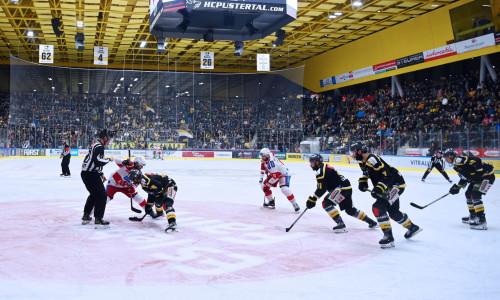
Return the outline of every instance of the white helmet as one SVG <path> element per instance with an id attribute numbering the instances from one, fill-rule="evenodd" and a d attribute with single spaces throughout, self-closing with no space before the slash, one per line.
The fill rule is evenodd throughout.
<path id="1" fill-rule="evenodd" d="M 261 149 L 261 150 L 259 154 L 261 158 L 264 155 L 266 155 L 270 157 L 272 154 L 272 153 L 268 148 L 265 148 Z"/>
<path id="2" fill-rule="evenodd" d="M 137 166 L 142 166 L 142 167 L 146 166 L 146 162 L 145 158 L 141 156 L 137 156 L 134 160 L 134 164 Z"/>

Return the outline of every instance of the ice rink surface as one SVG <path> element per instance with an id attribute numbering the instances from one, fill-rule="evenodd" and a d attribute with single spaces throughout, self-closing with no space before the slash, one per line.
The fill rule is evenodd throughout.
<path id="1" fill-rule="evenodd" d="M 52 158 L 40 159 L 1 159 L 0 183 L 2 192 L 0 216 L 3 229 L 0 240 L 0 299 L 261 299 L 500 299 L 500 255 L 500 181 L 496 181 L 484 199 L 488 231 L 473 231 L 460 219 L 468 213 L 463 189 L 457 196 L 449 196 L 422 210 L 411 207 L 409 203 L 426 204 L 447 193 L 451 186 L 440 174 L 430 173 L 425 184 L 420 181 L 423 172 L 402 172 L 409 186 L 401 198 L 401 210 L 424 230 L 410 241 L 402 237 L 406 229 L 392 221 L 396 248 L 382 250 L 377 243 L 382 236 L 381 229 L 368 229 L 367 224 L 340 212 L 350 232 L 336 235 L 331 229 L 335 224 L 319 204 L 313 209 L 307 211 L 289 233 L 274 230 L 276 226 L 288 227 L 298 216 L 278 188 L 273 189 L 277 206 L 275 210 L 261 209 L 263 194 L 259 187 L 260 161 L 228 161 L 178 160 L 148 161 L 144 171 L 167 174 L 177 182 L 179 188 L 174 206 L 180 233 L 165 234 L 166 219 L 154 220 L 148 216 L 140 223 L 128 221 L 129 216 L 141 216 L 130 211 L 130 200 L 120 193 L 108 204 L 105 217 L 112 224 L 108 230 L 96 230 L 91 226 L 80 225 L 83 207 L 88 194 L 80 178 L 81 159 L 72 158 L 70 165 L 72 178 L 60 178 L 60 160 Z M 291 189 L 302 209 L 316 187 L 315 174 L 306 163 L 285 162 L 292 176 Z M 373 218 L 370 195 L 357 190 L 357 181 L 361 173 L 358 167 L 337 166 L 337 170 L 349 179 L 354 187 L 354 205 Z M 110 162 L 104 169 L 107 176 L 118 167 Z M 458 181 L 457 175 L 450 175 L 454 182 Z"/>

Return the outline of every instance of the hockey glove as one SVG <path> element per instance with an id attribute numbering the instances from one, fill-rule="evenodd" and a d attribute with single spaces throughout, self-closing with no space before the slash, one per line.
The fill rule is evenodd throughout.
<path id="1" fill-rule="evenodd" d="M 306 207 L 309 209 L 310 209 L 314 208 L 316 204 L 317 198 L 316 198 L 312 196 L 310 196 L 307 201 L 306 203 Z"/>
<path id="2" fill-rule="evenodd" d="M 368 190 L 368 180 L 367 182 L 368 178 L 364 176 L 362 177 L 358 180 L 359 185 L 358 186 L 358 187 L 360 191 L 364 192 Z"/>
<path id="3" fill-rule="evenodd" d="M 455 184 L 450 188 L 449 192 L 450 194 L 455 195 L 459 193 L 461 188 L 462 188 L 462 187 L 456 184 Z"/>
<path id="4" fill-rule="evenodd" d="M 386 191 L 382 185 L 379 184 L 375 187 L 374 187 L 371 193 L 371 196 L 376 199 L 387 199 L 386 192 Z"/>

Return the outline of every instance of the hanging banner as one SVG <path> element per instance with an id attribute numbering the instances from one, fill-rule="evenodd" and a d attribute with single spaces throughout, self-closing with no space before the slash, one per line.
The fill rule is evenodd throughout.
<path id="1" fill-rule="evenodd" d="M 270 71 L 270 55 L 268 54 L 257 54 L 257 71 Z"/>
<path id="2" fill-rule="evenodd" d="M 214 69 L 214 52 L 202 51 L 201 52 L 201 64 L 200 68 L 203 69 Z"/>
<path id="3" fill-rule="evenodd" d="M 39 47 L 39 63 L 53 63 L 53 57 L 54 49 L 53 45 L 42 45 L 42 43 Z"/>
<path id="4" fill-rule="evenodd" d="M 97 65 L 108 65 L 108 47 L 103 47 L 95 46 L 94 49 L 94 64 Z"/>

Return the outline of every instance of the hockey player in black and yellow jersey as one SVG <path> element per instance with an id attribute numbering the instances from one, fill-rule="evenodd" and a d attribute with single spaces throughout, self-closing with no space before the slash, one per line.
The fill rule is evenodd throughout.
<path id="1" fill-rule="evenodd" d="M 359 161 L 359 165 L 363 172 L 363 176 L 359 180 L 359 189 L 364 192 L 368 190 L 368 179 L 370 179 L 374 187 L 371 192 L 371 196 L 376 199 L 372 207 L 373 212 L 385 236 L 379 241 L 380 247 L 385 248 L 394 247 L 394 240 L 390 221 L 389 217 L 409 230 L 403 236 L 408 239 L 414 236 L 422 230 L 419 226 L 413 224 L 407 214 L 400 211 L 400 205 L 399 196 L 403 193 L 406 186 L 404 179 L 397 169 L 387 164 L 383 159 L 376 155 L 367 152 L 367 147 L 363 144 L 359 143 L 351 147 L 353 158 Z"/>
<path id="2" fill-rule="evenodd" d="M 452 164 L 454 169 L 458 174 L 460 178 L 459 182 L 451 187 L 450 193 L 454 195 L 459 193 L 460 189 L 465 187 L 469 184 L 465 193 L 467 203 L 469 211 L 469 217 L 462 218 L 463 223 L 469 223 L 471 229 L 480 230 L 487 230 L 487 225 L 485 215 L 484 206 L 482 200 L 482 195 L 485 195 L 495 180 L 494 170 L 493 166 L 468 152 L 458 156 L 456 152 L 452 149 L 446 149 L 443 155 L 447 163 Z"/>
<path id="3" fill-rule="evenodd" d="M 322 205 L 324 209 L 337 224 L 333 229 L 335 233 L 340 233 L 347 232 L 346 226 L 343 221 L 339 213 L 339 210 L 334 206 L 339 205 L 340 211 L 344 210 L 347 214 L 364 222 L 368 223 L 369 227 L 373 228 L 377 226 L 377 222 L 368 217 L 363 211 L 357 209 L 353 206 L 352 195 L 352 187 L 348 179 L 339 173 L 331 166 L 323 163 L 323 159 L 321 155 L 315 154 L 309 158 L 311 168 L 316 172 L 317 188 L 313 195 L 309 197 L 306 203 L 307 208 L 310 209 L 314 207 L 317 200 L 323 196 L 326 192 L 329 192 L 322 202 Z"/>
<path id="4" fill-rule="evenodd" d="M 138 169 L 133 169 L 129 174 L 129 179 L 135 183 L 140 184 L 143 190 L 148 194 L 147 203 L 145 207 L 145 212 L 155 218 L 162 216 L 164 210 L 169 224 L 165 231 L 167 233 L 177 231 L 176 216 L 173 206 L 176 194 L 178 189 L 175 181 L 166 175 L 160 174 L 151 174 L 153 173 L 142 174 Z M 156 209 L 156 214 L 153 214 L 152 207 L 154 205 Z"/>

